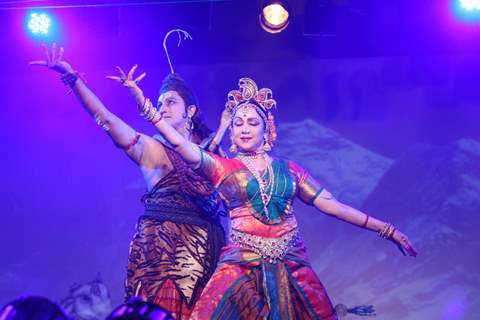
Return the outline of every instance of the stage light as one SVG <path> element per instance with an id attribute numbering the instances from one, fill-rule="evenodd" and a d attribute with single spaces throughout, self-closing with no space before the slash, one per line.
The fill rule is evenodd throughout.
<path id="1" fill-rule="evenodd" d="M 480 0 L 460 0 L 460 4 L 462 8 L 468 11 L 480 11 Z"/>
<path id="2" fill-rule="evenodd" d="M 262 7 L 259 16 L 260 24 L 264 30 L 270 33 L 278 33 L 286 29 L 289 23 L 289 10 L 286 2 L 282 1 L 266 1 Z"/>
<path id="3" fill-rule="evenodd" d="M 48 35 L 51 25 L 51 19 L 47 14 L 43 13 L 34 12 L 30 14 L 28 21 L 28 30 L 35 35 Z"/>
<path id="4" fill-rule="evenodd" d="M 451 6 L 454 14 L 460 22 L 467 24 L 473 25 L 477 26 L 480 22 L 480 0 L 451 0 Z"/>

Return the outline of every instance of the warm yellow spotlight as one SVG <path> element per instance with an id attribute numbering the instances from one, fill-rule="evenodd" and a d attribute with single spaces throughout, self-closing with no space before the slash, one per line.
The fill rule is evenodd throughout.
<path id="1" fill-rule="evenodd" d="M 273 33 L 278 33 L 284 30 L 288 26 L 289 22 L 289 14 L 288 10 L 285 5 L 280 1 L 267 1 L 263 7 L 259 16 L 262 28 L 268 32 Z"/>

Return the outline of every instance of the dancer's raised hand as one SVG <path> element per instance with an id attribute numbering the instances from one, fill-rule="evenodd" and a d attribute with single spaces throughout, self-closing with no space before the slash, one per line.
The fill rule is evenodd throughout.
<path id="1" fill-rule="evenodd" d="M 32 61 L 28 64 L 35 66 L 44 66 L 56 71 L 62 74 L 69 73 L 73 73 L 74 71 L 69 63 L 63 60 L 64 47 L 58 47 L 54 42 L 50 48 L 45 44 L 41 44 L 44 51 L 45 60 Z"/>
<path id="2" fill-rule="evenodd" d="M 225 108 L 221 115 L 221 118 L 220 125 L 223 129 L 223 127 L 228 128 L 228 126 L 230 126 L 232 118 L 232 112 L 229 108 Z"/>
<path id="3" fill-rule="evenodd" d="M 129 89 L 134 96 L 141 94 L 143 95 L 143 93 L 138 84 L 146 75 L 146 72 L 144 72 L 134 79 L 133 77 L 134 73 L 138 66 L 136 63 L 129 71 L 127 75 L 121 68 L 122 67 L 116 66 L 116 68 L 121 76 L 106 76 L 107 79 L 110 79 L 116 81 L 120 83 L 125 87 Z"/>

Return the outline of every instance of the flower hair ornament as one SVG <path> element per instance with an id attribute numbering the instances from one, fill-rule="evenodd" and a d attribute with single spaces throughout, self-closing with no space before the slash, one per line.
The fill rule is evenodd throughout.
<path id="1" fill-rule="evenodd" d="M 226 109 L 230 111 L 232 115 L 232 123 L 233 121 L 233 117 L 240 108 L 247 107 L 253 107 L 261 117 L 266 127 L 266 132 L 264 146 L 265 151 L 270 151 L 277 136 L 274 118 L 271 112 L 271 109 L 276 108 L 276 102 L 273 98 L 271 89 L 267 88 L 258 89 L 257 85 L 251 78 L 241 78 L 238 83 L 239 87 L 239 90 L 233 90 L 229 92 L 227 96 Z"/>

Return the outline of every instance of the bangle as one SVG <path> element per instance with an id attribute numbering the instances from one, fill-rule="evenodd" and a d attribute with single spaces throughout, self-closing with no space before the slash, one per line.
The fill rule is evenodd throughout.
<path id="1" fill-rule="evenodd" d="M 156 112 L 155 116 L 158 116 L 158 118 L 150 120 L 152 121 L 150 122 L 154 125 L 155 125 L 163 119 L 164 117 L 165 112 Z"/>
<path id="2" fill-rule="evenodd" d="M 144 99 L 143 105 L 140 105 L 139 103 L 138 107 L 140 111 L 140 115 L 143 117 L 145 116 L 145 112 L 147 104 L 149 100 L 149 98 L 145 98 L 145 101 Z"/>
<path id="3" fill-rule="evenodd" d="M 123 146 L 115 142 L 115 144 L 118 148 L 125 149 L 123 150 L 127 151 L 132 148 L 135 144 L 137 144 L 140 138 L 141 137 L 139 133 L 136 133 L 135 137 L 130 141 L 130 143 L 125 146 Z"/>
<path id="4" fill-rule="evenodd" d="M 140 115 L 149 121 L 153 121 L 153 120 L 157 114 L 157 112 L 156 108 L 154 108 L 149 98 L 146 98 L 142 107 L 141 108 Z M 163 118 L 163 114 L 162 117 L 160 118 Z"/>
<path id="5" fill-rule="evenodd" d="M 145 115 L 146 105 L 147 107 L 147 102 L 150 102 L 150 99 L 149 98 L 145 98 L 143 104 L 140 109 L 141 111 L 141 115 L 143 116 Z"/>
<path id="6" fill-rule="evenodd" d="M 60 78 L 64 84 L 70 86 L 72 89 L 75 84 L 79 77 L 79 76 L 78 72 L 75 71 L 71 72 L 63 73 Z"/>
<path id="7" fill-rule="evenodd" d="M 100 116 L 99 113 L 96 113 L 94 116 L 95 122 L 104 130 L 108 132 L 110 129 L 110 128 L 106 121 L 103 121 Z"/>
<path id="8" fill-rule="evenodd" d="M 368 215 L 366 215 L 366 217 L 365 221 L 362 226 L 362 228 L 365 228 L 366 227 L 370 216 Z"/>
<path id="9" fill-rule="evenodd" d="M 378 235 L 382 238 L 387 239 L 392 237 L 394 233 L 395 229 L 392 223 L 385 223 L 381 230 L 379 230 Z"/>

